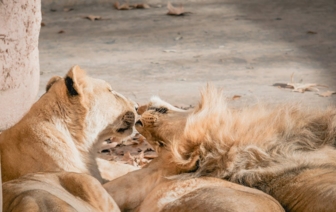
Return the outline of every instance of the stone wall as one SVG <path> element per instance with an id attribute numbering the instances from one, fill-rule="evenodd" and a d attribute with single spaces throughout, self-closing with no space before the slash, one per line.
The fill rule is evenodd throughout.
<path id="1" fill-rule="evenodd" d="M 40 30 L 41 16 L 41 0 L 0 0 L 0 112 L 0 131 L 5 129 L 11 126 L 19 120 L 28 110 L 36 99 L 39 85 L 39 63 L 38 40 Z"/>

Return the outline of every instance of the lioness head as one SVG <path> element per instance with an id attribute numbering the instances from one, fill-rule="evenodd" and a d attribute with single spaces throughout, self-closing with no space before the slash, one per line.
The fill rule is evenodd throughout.
<path id="1" fill-rule="evenodd" d="M 73 66 L 64 77 L 54 77 L 50 79 L 46 87 L 46 93 L 33 105 L 29 111 L 17 124 L 1 133 L 0 138 L 0 149 L 2 164 L 2 176 L 3 182 L 17 178 L 27 173 L 49 171 L 57 171 L 61 170 L 71 172 L 84 173 L 89 174 L 95 177 L 101 182 L 103 182 L 95 159 L 98 147 L 100 146 L 102 141 L 112 137 L 122 138 L 131 134 L 134 125 L 136 112 L 134 103 L 112 89 L 108 83 L 102 80 L 89 77 L 79 66 Z"/>
<path id="2" fill-rule="evenodd" d="M 85 139 L 88 140 L 103 140 L 112 136 L 117 137 L 124 137 L 131 134 L 135 119 L 135 104 L 114 90 L 112 88 L 108 83 L 102 80 L 89 77 L 79 66 L 74 66 L 66 75 L 64 78 L 58 77 L 54 77 L 50 79 L 46 87 L 46 95 L 54 96 L 60 103 L 55 103 L 55 107 L 59 109 L 58 114 L 60 118 L 65 117 L 69 117 L 68 120 L 65 120 L 69 128 L 70 133 L 79 140 Z"/>

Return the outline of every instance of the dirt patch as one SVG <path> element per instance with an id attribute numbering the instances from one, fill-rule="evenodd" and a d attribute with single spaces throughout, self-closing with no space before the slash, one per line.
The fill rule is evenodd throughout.
<path id="1" fill-rule="evenodd" d="M 199 96 L 199 89 L 209 83 L 224 88 L 225 94 L 229 97 L 236 95 L 241 97 L 235 100 L 235 105 L 242 106 L 259 101 L 265 101 L 273 103 L 299 101 L 314 107 L 335 104 L 336 94 L 323 99 L 315 91 L 300 93 L 271 86 L 276 83 L 288 83 L 294 72 L 297 82 L 307 84 L 311 83 L 326 85 L 330 91 L 336 90 L 336 41 L 333 37 L 336 33 L 336 3 L 330 0 L 316 1 L 281 1 L 259 0 L 254 1 L 242 0 L 211 0 L 207 1 L 192 0 L 172 3 L 182 3 L 184 10 L 193 12 L 186 16 L 167 16 L 166 1 L 149 1 L 150 9 L 116 10 L 112 4 L 101 6 L 93 5 L 86 7 L 75 6 L 72 11 L 66 12 L 59 10 L 52 12 L 46 9 L 43 14 L 43 21 L 45 25 L 41 30 L 39 45 L 41 68 L 40 96 L 44 91 L 45 83 L 52 75 L 63 75 L 73 64 L 78 64 L 95 77 L 101 78 L 111 83 L 113 88 L 139 103 L 146 103 L 151 95 L 157 95 L 173 104 L 188 105 L 197 103 Z M 81 18 L 89 15 L 100 16 L 102 20 L 91 21 Z M 66 33 L 58 34 L 61 29 Z"/>

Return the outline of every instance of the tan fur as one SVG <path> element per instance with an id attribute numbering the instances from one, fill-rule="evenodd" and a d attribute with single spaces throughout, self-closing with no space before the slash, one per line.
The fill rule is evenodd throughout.
<path id="1" fill-rule="evenodd" d="M 139 169 L 140 168 L 131 165 L 125 164 L 115 161 L 109 161 L 104 159 L 98 158 L 96 159 L 98 167 L 102 177 L 108 181 L 113 180 L 128 173 Z"/>
<path id="2" fill-rule="evenodd" d="M 163 149 L 160 153 L 159 156 L 152 161 L 145 167 L 139 170 L 134 171 L 127 174 L 109 182 L 104 184 L 103 186 L 112 197 L 122 211 L 133 211 L 138 208 L 149 192 L 153 190 L 153 188 L 162 182 L 164 182 L 167 180 L 164 176 L 171 176 L 177 174 L 177 170 L 173 167 L 168 165 L 166 161 L 172 160 L 171 154 Z"/>
<path id="3" fill-rule="evenodd" d="M 3 210 L 6 211 L 20 212 L 27 211 L 50 211 L 57 212 L 74 211 L 87 212 L 91 211 L 104 212 L 116 212 L 120 211 L 118 207 L 114 201 L 97 180 L 89 175 L 69 172 L 60 172 L 56 173 L 40 173 L 28 174 L 15 180 L 9 181 L 3 184 L 4 201 Z"/>
<path id="4" fill-rule="evenodd" d="M 2 180 L 5 182 L 19 177 L 28 173 L 36 172 L 55 171 L 66 171 L 90 174 L 102 182 L 102 179 L 95 160 L 97 149 L 102 141 L 110 137 L 124 137 L 131 134 L 134 123 L 135 115 L 135 111 L 134 104 L 121 95 L 111 89 L 111 86 L 103 80 L 95 79 L 88 76 L 78 66 L 74 66 L 67 74 L 64 78 L 55 77 L 50 80 L 47 86 L 47 92 L 33 105 L 28 113 L 14 126 L 4 131 L 0 135 L 0 147 L 2 166 Z"/>
<path id="5" fill-rule="evenodd" d="M 200 178 L 197 178 L 181 180 L 172 180 L 167 182 L 161 183 L 150 192 L 142 203 L 138 211 L 141 212 L 168 212 L 172 211 L 177 212 L 196 212 L 213 211 L 230 212 L 234 211 L 255 212 L 263 212 L 265 211 L 280 212 L 284 211 L 280 204 L 272 197 L 258 190 L 250 188 L 226 181 L 217 178 L 204 177 Z"/>
<path id="6" fill-rule="evenodd" d="M 336 152 L 335 148 L 336 136 L 336 108 L 330 108 L 325 110 L 307 109 L 300 105 L 288 104 L 278 106 L 256 105 L 239 110 L 231 109 L 227 105 L 220 90 L 209 87 L 202 92 L 201 102 L 196 109 L 188 116 L 184 126 L 182 121 L 180 127 L 184 129 L 183 135 L 165 141 L 166 148 L 170 149 L 174 155 L 169 163 L 174 163 L 184 171 L 186 167 L 190 167 L 189 173 L 175 176 L 179 178 L 209 176 L 220 178 L 251 187 L 259 189 L 271 195 L 281 203 L 287 211 L 336 211 L 336 202 L 331 200 L 336 198 Z"/>
<path id="7" fill-rule="evenodd" d="M 186 123 L 186 119 L 190 112 L 186 111 L 182 111 L 156 98 L 148 105 L 148 110 L 142 114 L 141 119 L 136 122 L 136 129 L 147 138 L 147 141 L 158 151 L 158 157 L 145 167 L 143 169 L 132 172 L 105 184 L 104 187 L 114 199 L 122 211 L 204 211 L 272 211 L 277 212 L 283 211 L 282 207 L 270 196 L 254 189 L 240 186 L 223 180 L 212 178 L 206 178 L 179 180 L 171 180 L 166 178 L 197 168 L 194 163 L 192 166 L 180 166 L 173 162 L 172 153 L 169 148 L 169 141 L 183 136 L 184 127 Z M 242 199 L 246 199 L 246 204 L 240 203 Z"/>

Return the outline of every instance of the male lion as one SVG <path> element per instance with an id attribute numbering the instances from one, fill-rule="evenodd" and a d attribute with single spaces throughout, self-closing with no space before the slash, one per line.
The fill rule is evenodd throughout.
<path id="1" fill-rule="evenodd" d="M 182 136 L 187 117 L 190 112 L 177 109 L 155 97 L 148 106 L 148 110 L 143 114 L 141 119 L 136 123 L 136 127 L 139 132 L 146 136 L 148 142 L 155 148 L 158 153 L 158 157 L 141 170 L 134 171 L 103 185 L 116 202 L 122 211 L 156 212 L 171 211 L 180 212 L 227 211 L 236 211 L 261 212 L 266 211 L 279 212 L 283 212 L 281 205 L 272 197 L 258 190 L 246 187 L 216 178 L 206 177 L 190 179 L 166 179 L 169 177 L 195 169 L 195 166 L 191 167 L 180 167 L 173 163 L 172 153 L 167 146 L 167 142 L 178 137 Z"/>
<path id="2" fill-rule="evenodd" d="M 135 105 L 120 94 L 111 89 L 110 85 L 102 80 L 89 77 L 85 73 L 79 66 L 74 66 L 66 75 L 64 78 L 58 77 L 54 77 L 50 79 L 46 88 L 46 93 L 34 104 L 26 115 L 16 124 L 12 127 L 4 131 L 0 135 L 0 148 L 2 168 L 2 178 L 3 182 L 11 180 L 32 172 L 64 171 L 91 174 L 101 182 L 103 181 L 98 169 L 95 159 L 96 155 L 96 150 L 102 141 L 112 136 L 117 137 L 124 137 L 131 134 L 135 118 Z"/>
<path id="3" fill-rule="evenodd" d="M 140 122 L 136 124 L 138 131 L 146 136 L 159 138 L 158 145 L 172 153 L 170 160 L 165 162 L 185 173 L 176 176 L 175 178 L 181 178 L 209 176 L 223 179 L 261 190 L 271 195 L 282 204 L 286 211 L 303 211 L 307 212 L 326 211 L 336 211 L 336 153 L 335 145 L 336 141 L 336 111 L 334 107 L 324 110 L 309 110 L 298 105 L 286 104 L 274 107 L 258 105 L 237 110 L 229 108 L 221 92 L 222 91 L 209 87 L 202 92 L 201 101 L 197 107 L 187 115 L 174 111 L 174 116 L 186 117 L 184 121 L 180 119 L 179 126 L 183 132 L 178 131 L 168 136 L 163 134 L 160 125 L 172 125 L 176 122 L 170 122 L 172 114 L 166 107 L 157 108 L 155 112 L 149 110 L 143 114 Z M 140 125 L 144 130 L 138 129 Z"/>

